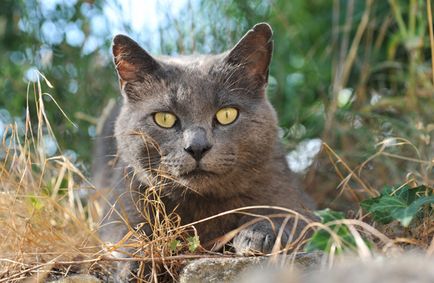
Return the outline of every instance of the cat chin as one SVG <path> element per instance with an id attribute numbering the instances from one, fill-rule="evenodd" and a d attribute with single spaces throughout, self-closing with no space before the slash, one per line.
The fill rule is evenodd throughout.
<path id="1" fill-rule="evenodd" d="M 183 187 L 190 191 L 191 191 L 200 195 L 208 193 L 216 182 L 223 177 L 218 174 L 201 170 L 195 170 L 192 172 L 175 177 L 174 180 L 181 187 Z"/>
<path id="2" fill-rule="evenodd" d="M 178 176 L 176 178 L 179 182 L 187 187 L 191 187 L 198 188 L 202 187 L 211 182 L 215 179 L 218 175 L 214 173 L 200 169 L 196 169 Z"/>
<path id="3" fill-rule="evenodd" d="M 190 180 L 200 179 L 209 178 L 215 176 L 216 174 L 212 172 L 201 169 L 196 169 L 189 172 L 185 173 L 180 176 L 180 178 Z"/>

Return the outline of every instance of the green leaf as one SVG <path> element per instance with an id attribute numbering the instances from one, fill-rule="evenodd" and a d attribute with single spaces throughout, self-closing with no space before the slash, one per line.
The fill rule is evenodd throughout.
<path id="1" fill-rule="evenodd" d="M 409 206 L 403 209 L 400 209 L 392 212 L 392 216 L 400 222 L 402 226 L 406 227 L 410 224 L 413 219 L 421 210 L 424 205 L 429 204 L 433 204 L 434 202 L 434 196 L 429 196 L 431 197 L 422 197 L 415 201 Z"/>
<path id="2" fill-rule="evenodd" d="M 304 249 L 307 253 L 308 252 L 319 250 L 326 252 L 330 252 L 330 250 L 335 241 L 329 232 L 323 229 L 318 229 L 309 240 L 307 244 Z M 341 253 L 346 249 L 356 249 L 356 243 L 354 238 L 347 226 L 338 224 L 336 225 L 329 225 L 329 228 L 335 232 L 340 239 L 342 243 L 341 247 L 338 247 L 337 253 Z M 329 209 L 325 209 L 320 211 L 316 211 L 315 214 L 320 217 L 321 223 L 326 224 L 333 221 L 343 219 L 345 218 L 342 212 L 333 211 Z"/>
<path id="3" fill-rule="evenodd" d="M 365 200 L 360 203 L 361 207 L 372 214 L 373 219 L 378 222 L 383 224 L 387 224 L 395 220 L 398 220 L 402 226 L 407 227 L 415 217 L 419 214 L 423 207 L 423 206 L 434 202 L 432 194 L 432 189 L 425 186 L 421 186 L 413 188 L 407 185 L 398 188 L 390 187 L 386 187 L 379 197 Z"/>
<path id="4" fill-rule="evenodd" d="M 187 238 L 189 251 L 192 252 L 193 252 L 199 247 L 200 243 L 199 237 L 196 234 L 195 236 L 189 237 Z"/>
<path id="5" fill-rule="evenodd" d="M 337 220 L 344 219 L 344 213 L 342 212 L 335 211 L 328 209 L 323 209 L 325 210 L 316 211 L 315 214 L 321 219 L 321 223 L 326 223 Z"/>
<path id="6" fill-rule="evenodd" d="M 400 199 L 396 197 L 392 196 L 384 196 L 380 198 L 379 197 L 378 202 L 373 203 L 369 210 L 373 215 L 374 220 L 381 223 L 385 224 L 389 223 L 394 220 L 393 215 L 392 217 L 391 212 L 397 209 L 405 208 L 407 204 Z"/>
<path id="7" fill-rule="evenodd" d="M 44 206 L 43 202 L 42 202 L 39 197 L 38 199 L 36 196 L 30 196 L 30 202 L 33 207 L 37 210 L 39 210 L 43 208 Z"/>
<path id="8" fill-rule="evenodd" d="M 180 243 L 180 241 L 176 239 L 175 239 L 171 241 L 169 245 L 170 250 L 173 252 L 175 252 Z"/>
<path id="9" fill-rule="evenodd" d="M 319 250 L 323 251 L 328 252 L 332 243 L 330 234 L 327 231 L 323 230 L 319 230 L 321 231 L 316 231 L 310 239 L 304 249 L 306 252 L 310 252 Z"/>

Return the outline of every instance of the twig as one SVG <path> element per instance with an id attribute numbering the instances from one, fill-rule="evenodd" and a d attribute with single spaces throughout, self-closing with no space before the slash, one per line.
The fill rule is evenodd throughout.
<path id="1" fill-rule="evenodd" d="M 427 4 L 427 12 L 428 20 L 429 26 L 428 24 L 429 30 L 430 39 L 431 51 L 431 55 L 432 73 L 433 87 L 434 85 L 434 39 L 433 24 L 432 15 L 431 0 L 426 0 Z"/>

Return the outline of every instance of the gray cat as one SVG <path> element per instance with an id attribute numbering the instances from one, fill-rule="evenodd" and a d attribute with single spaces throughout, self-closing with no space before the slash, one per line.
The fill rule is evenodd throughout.
<path id="1" fill-rule="evenodd" d="M 265 23 L 256 24 L 230 51 L 216 55 L 168 57 L 152 57 L 128 36 L 118 35 L 113 39 L 113 55 L 118 74 L 123 101 L 112 112 L 104 124 L 103 131 L 96 144 L 95 181 L 99 189 L 111 189 L 107 198 L 120 213 L 112 213 L 102 221 L 101 238 L 112 243 L 119 241 L 128 231 L 126 220 L 131 228 L 144 221 L 140 199 L 144 192 L 157 180 L 164 183 L 164 203 L 166 210 L 174 210 L 180 216 L 182 225 L 226 211 L 246 206 L 259 205 L 279 206 L 292 209 L 310 218 L 310 211 L 314 206 L 310 198 L 302 191 L 291 187 L 292 180 L 279 139 L 276 115 L 265 94 L 273 45 L 271 27 Z M 272 221 L 262 220 L 242 230 L 234 239 L 232 245 L 237 253 L 244 254 L 254 251 L 266 253 L 271 251 L 283 218 Z M 249 217 L 238 214 L 232 214 L 195 225 L 201 242 L 207 243 L 249 221 Z M 291 233 L 293 220 L 284 228 L 283 243 Z M 281 212 L 263 209 L 250 212 L 268 215 Z M 146 224 L 143 228 L 149 236 L 152 231 Z M 301 220 L 295 230 L 299 231 L 303 225 Z"/>

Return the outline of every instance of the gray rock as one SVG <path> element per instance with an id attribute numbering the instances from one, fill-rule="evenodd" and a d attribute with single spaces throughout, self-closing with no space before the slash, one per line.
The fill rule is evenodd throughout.
<path id="1" fill-rule="evenodd" d="M 76 275 L 68 277 L 65 277 L 55 281 L 51 281 L 51 283 L 101 283 L 101 280 L 100 280 L 95 277 L 91 275 L 83 274 L 79 274 L 81 275 Z"/>
<path id="2" fill-rule="evenodd" d="M 333 266 L 331 268 L 327 265 L 318 265 L 307 270 L 302 270 L 295 268 L 273 266 L 263 267 L 260 269 L 249 270 L 240 275 L 234 282 L 241 283 L 332 283 L 344 282 L 361 283 L 434 283 L 434 258 L 421 254 L 408 254 L 404 253 L 388 257 L 381 255 L 374 255 L 368 258 L 359 258 L 354 256 L 340 256 L 335 258 Z"/>
<path id="3" fill-rule="evenodd" d="M 251 269 L 256 269 L 265 267 L 269 264 L 289 265 L 293 262 L 298 269 L 304 269 L 320 262 L 322 254 L 318 253 L 300 253 L 296 255 L 269 257 L 250 257 L 228 258 L 215 258 L 195 260 L 187 264 L 182 270 L 180 278 L 180 283 L 229 282 L 236 282 L 241 274 Z"/>
<path id="4" fill-rule="evenodd" d="M 359 258 L 342 258 L 333 268 L 320 270 L 311 272 L 298 282 L 309 283 L 329 283 L 340 282 L 365 283 L 434 283 L 434 257 L 429 257 L 422 254 L 413 254 L 403 253 L 392 257 L 376 256 L 370 259 L 363 260 Z"/>

